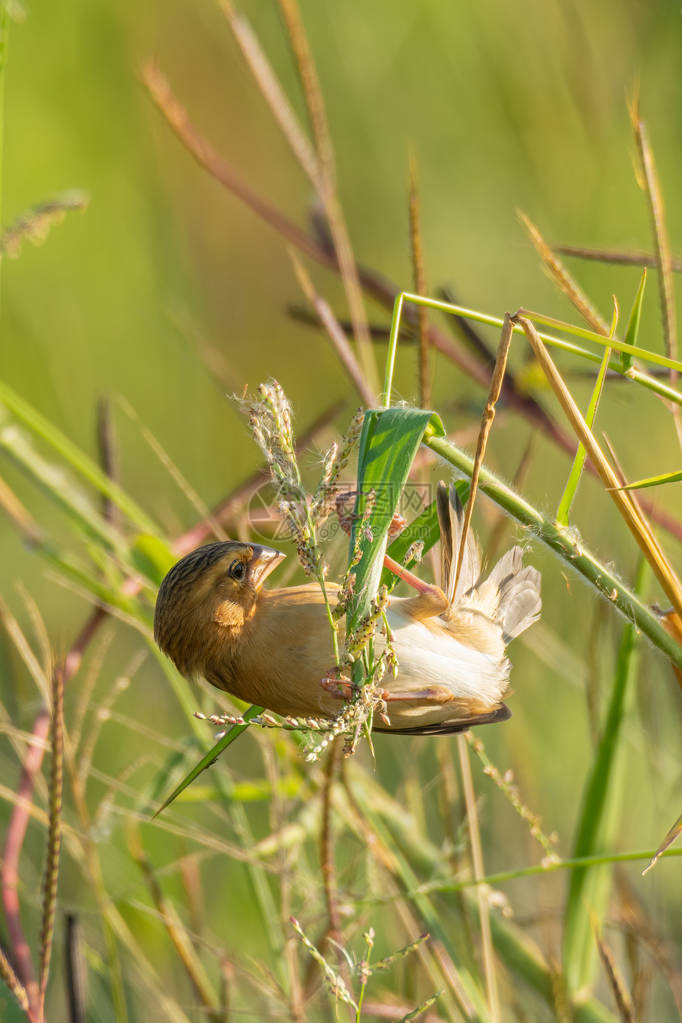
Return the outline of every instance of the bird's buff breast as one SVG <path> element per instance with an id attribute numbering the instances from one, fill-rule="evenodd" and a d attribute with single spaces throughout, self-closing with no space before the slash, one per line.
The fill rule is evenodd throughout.
<path id="1" fill-rule="evenodd" d="M 343 700 L 327 691 L 320 683 L 334 665 L 331 636 L 325 608 L 318 587 L 309 586 L 265 592 L 239 643 L 225 650 L 220 664 L 206 666 L 207 680 L 243 699 L 287 716 L 332 716 L 342 710 Z M 439 618 L 418 622 L 403 613 L 400 598 L 392 598 L 387 615 L 398 660 L 398 677 L 385 676 L 382 683 L 389 697 L 388 712 L 392 724 L 396 726 L 442 719 L 445 707 L 472 706 L 482 711 L 497 705 L 506 687 L 509 669 L 507 659 L 488 655 L 465 634 L 461 643 L 452 631 L 462 627 Z M 378 649 L 385 640 L 377 635 Z M 340 628 L 339 643 L 343 645 L 343 632 Z"/>

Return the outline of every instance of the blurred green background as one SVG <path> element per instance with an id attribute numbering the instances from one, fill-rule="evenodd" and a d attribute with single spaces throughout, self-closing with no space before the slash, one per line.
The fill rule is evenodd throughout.
<path id="1" fill-rule="evenodd" d="M 301 297 L 283 241 L 196 166 L 155 111 L 139 79 L 144 62 L 155 57 L 196 126 L 254 189 L 304 226 L 312 194 L 251 79 L 220 10 L 211 2 L 127 5 L 70 1 L 61 5 L 31 5 L 11 28 L 6 79 L 2 195 L 3 225 L 43 199 L 77 187 L 91 196 L 86 212 L 70 214 L 39 248 L 26 242 L 18 260 L 3 259 L 1 377 L 85 450 L 95 455 L 95 405 L 102 394 L 128 401 L 206 503 L 212 506 L 259 465 L 259 455 L 226 395 L 274 375 L 293 402 L 300 431 L 339 396 L 353 409 L 354 395 L 325 337 L 289 320 L 285 306 Z M 505 2 L 301 0 L 336 148 L 339 188 L 357 258 L 411 290 L 407 201 L 408 151 L 418 162 L 428 286 L 452 285 L 462 303 L 498 316 L 521 305 L 574 320 L 578 317 L 546 277 L 515 213 L 523 208 L 552 242 L 652 250 L 646 200 L 635 179 L 628 101 L 638 88 L 665 198 L 667 223 L 674 251 L 682 235 L 679 175 L 682 119 L 680 4 L 573 0 Z M 525 798 L 569 851 L 590 744 L 583 688 L 590 670 L 608 689 L 621 625 L 607 610 L 597 651 L 589 652 L 598 603 L 554 559 L 531 545 L 529 559 L 544 571 L 543 623 L 513 650 L 514 720 L 484 738 L 499 763 L 513 767 Z M 679 691 L 667 666 L 647 651 L 640 680 L 637 714 L 628 727 L 630 765 L 628 809 L 620 838 L 621 849 L 654 847 L 679 813 Z M 630 479 L 678 467 L 679 449 L 668 415 L 656 399 L 618 382 L 608 385 L 598 424 L 611 435 Z M 37 602 L 56 654 L 67 648 L 88 610 L 81 597 L 64 591 L 4 519 L 0 527 L 3 597 L 22 621 L 28 619 L 15 585 L 20 580 Z M 121 482 L 173 537 L 191 525 L 197 515 L 141 437 L 137 426 L 114 404 Z M 630 579 L 637 562 L 633 544 L 599 487 L 585 479 L 573 514 L 590 548 Z M 230 896 L 242 868 L 224 860 L 208 863 L 205 884 L 220 890 L 225 913 L 211 925 L 228 950 L 238 940 L 251 956 L 262 951 L 246 891 Z M 118 708 L 181 739 L 187 728 L 159 669 L 148 657 Z M 486 789 L 484 817 L 486 865 L 489 871 L 524 864 L 532 854 L 500 794 Z M 451 432 L 476 422 L 486 396 L 441 356 L 433 355 L 433 405 L 440 410 L 461 403 L 445 422 Z M 637 865 L 627 872 L 665 935 L 682 939 L 679 869 L 669 860 L 640 884 Z M 299 113 L 304 110 L 276 3 L 241 3 Z M 555 509 L 570 463 L 539 437 L 523 492 L 545 512 Z M 607 319 L 615 292 L 626 315 L 638 283 L 639 269 L 570 264 Z M 5 637 L 0 646 L 0 699 L 17 725 L 28 729 L 37 705 L 34 689 Z M 536 918 L 558 956 L 551 918 L 560 912 L 564 879 L 509 887 L 519 915 Z M 528 440 L 529 426 L 510 413 L 494 428 L 488 460 L 501 475 L 512 476 Z M 439 771 L 433 748 L 400 740 L 378 742 L 378 776 L 396 792 L 405 755 L 422 757 L 425 778 Z M 96 754 L 109 775 L 123 770 L 142 753 L 128 731 L 111 723 Z M 51 536 L 70 535 L 52 507 L 3 459 L 0 470 Z M 118 625 L 93 699 L 107 691 L 140 645 L 133 631 Z M 114 842 L 104 853 L 113 898 L 134 898 L 140 879 L 123 871 Z M 640 342 L 662 351 L 655 275 L 650 277 Z M 405 348 L 398 357 L 397 392 L 408 401 L 417 399 L 415 352 Z M 344 315 L 341 288 L 334 274 L 310 266 L 317 288 Z M 225 761 L 239 774 L 260 773 L 260 761 L 246 742 Z M 65 866 L 61 891 L 67 907 L 88 904 L 74 871 Z M 17 759 L 0 739 L 0 774 L 15 785 Z M 680 515 L 679 484 L 654 494 L 659 505 Z M 42 836 L 30 831 L 25 862 L 39 865 Z M 484 538 L 493 518 L 481 500 L 477 528 Z M 585 404 L 592 381 L 576 378 L 574 393 Z M 656 1019 L 672 1019 L 669 997 L 661 995 Z M 679 566 L 681 547 L 665 536 L 665 547 Z M 158 842 L 159 863 L 179 852 Z M 369 305 L 370 318 L 386 325 L 388 314 Z M 158 929 L 147 923 L 149 940 L 164 945 Z M 264 813 L 253 816 L 257 832 L 268 828 Z M 518 365 L 526 358 L 520 339 L 513 355 Z M 78 691 L 69 692 L 66 710 L 78 704 Z"/>

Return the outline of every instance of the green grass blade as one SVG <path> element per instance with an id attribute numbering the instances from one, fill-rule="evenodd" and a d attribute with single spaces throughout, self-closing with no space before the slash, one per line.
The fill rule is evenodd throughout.
<path id="1" fill-rule="evenodd" d="M 249 727 L 246 723 L 241 725 L 233 725 L 225 735 L 215 744 L 185 777 L 155 812 L 152 819 L 156 817 L 165 809 L 205 770 L 212 765 L 219 755 L 241 735 Z M 263 712 L 263 708 L 252 705 L 243 715 L 245 722 Z"/>
<path id="2" fill-rule="evenodd" d="M 430 893 L 459 891 L 477 884 L 473 878 L 455 882 L 426 882 L 413 890 L 414 866 L 432 876 L 442 875 L 445 864 L 442 848 L 421 837 L 417 849 L 414 842 L 419 833 L 403 804 L 395 800 L 368 774 L 352 769 L 353 793 L 367 818 L 377 833 L 396 855 L 395 862 L 403 896 L 411 900 L 420 912 L 432 936 L 440 938 L 445 930 L 446 946 L 454 961 L 459 963 L 453 943 L 456 935 L 442 923 L 450 918 L 452 903 L 423 900 Z M 495 911 L 490 918 L 494 944 L 500 960 L 514 976 L 534 990 L 553 1008 L 555 991 L 551 971 L 540 949 L 521 927 Z M 617 1023 L 616 1018 L 595 999 L 588 997 L 572 1005 L 574 1023 Z M 471 976 L 464 971 L 462 976 L 467 992 L 481 1008 L 482 1014 L 486 1012 L 483 995 L 476 985 L 470 988 Z M 464 891 L 464 901 L 473 915 L 479 911 L 475 893 Z M 478 882 L 496 885 L 506 876 L 495 874 Z M 558 869 L 558 864 L 538 865 L 528 869 L 535 872 Z M 646 853 L 633 854 L 633 858 L 646 858 Z M 434 916 L 435 928 L 431 929 Z"/>
<path id="3" fill-rule="evenodd" d="M 564 491 L 557 510 L 556 519 L 557 523 L 562 526 L 568 526 L 570 510 L 582 475 L 586 456 L 586 452 L 583 444 L 579 443 Z M 587 425 L 592 428 L 601 397 L 611 354 L 611 349 L 606 347 L 601 363 L 585 418 Z"/>
<path id="4" fill-rule="evenodd" d="M 66 580 L 93 597 L 98 602 L 108 607 L 117 609 L 129 616 L 146 624 L 139 602 L 123 593 L 120 588 L 94 574 L 91 567 L 69 552 L 62 551 L 50 544 L 45 543 L 39 549 L 40 553 L 60 574 Z"/>
<path id="5" fill-rule="evenodd" d="M 511 973 L 523 979 L 526 984 L 544 998 L 552 1009 L 555 1005 L 555 983 L 550 970 L 535 943 L 521 928 L 505 921 L 501 915 L 495 913 L 490 916 L 494 944 L 499 957 Z M 617 1018 L 595 999 L 588 997 L 575 1002 L 571 1005 L 572 1023 L 617 1023 Z M 471 899 L 471 907 L 475 912 L 475 905 Z"/>
<path id="6" fill-rule="evenodd" d="M 582 806 L 572 856 L 578 858 L 599 854 L 611 847 L 616 836 L 627 763 L 623 753 L 621 738 L 622 726 L 634 698 L 634 684 L 638 662 L 638 645 L 635 627 L 628 623 L 624 628 L 619 653 L 616 672 L 603 731 L 583 793 Z M 593 937 L 593 920 L 602 921 L 607 908 L 611 883 L 611 873 L 608 867 L 582 867 L 572 871 L 566 905 L 563 944 L 564 973 L 569 991 L 575 993 L 587 988 L 593 979 L 597 961 L 597 950 Z M 647 575 L 647 563 L 642 560 L 635 589 L 641 594 Z"/>
<path id="7" fill-rule="evenodd" d="M 252 781 L 236 782 L 232 785 L 227 793 L 217 786 L 205 785 L 194 785 L 186 790 L 177 797 L 180 803 L 189 803 L 226 800 L 231 802 L 250 803 L 267 801 L 276 796 L 287 798 L 296 798 L 300 793 L 303 783 L 303 779 L 292 775 L 281 779 L 275 789 L 270 782 L 264 779 L 256 779 Z"/>
<path id="8" fill-rule="evenodd" d="M 158 588 L 166 575 L 178 559 L 166 541 L 156 536 L 142 533 L 136 537 L 130 549 L 130 556 L 131 562 L 135 569 L 148 579 Z"/>
<path id="9" fill-rule="evenodd" d="M 61 465 L 47 460 L 36 449 L 30 436 L 9 417 L 0 424 L 0 447 L 40 489 L 59 505 L 86 535 L 105 545 L 107 549 L 116 551 L 120 556 L 125 556 L 126 546 L 122 538 L 104 519 L 86 491 L 79 484 Z"/>
<path id="10" fill-rule="evenodd" d="M 644 266 L 637 291 L 628 322 L 625 337 L 625 341 L 630 345 L 636 347 L 639 330 L 643 300 L 647 277 L 647 268 Z M 621 363 L 623 372 L 627 373 L 631 369 L 633 362 L 633 355 L 630 353 L 621 352 Z"/>
<path id="11" fill-rule="evenodd" d="M 396 801 L 367 774 L 353 770 L 353 792 L 366 817 L 379 836 L 395 855 L 396 873 L 402 888 L 402 895 L 412 901 L 421 914 L 432 937 L 443 940 L 460 973 L 466 992 L 480 1011 L 480 1018 L 486 1018 L 485 998 L 472 977 L 462 966 L 453 943 L 456 935 L 443 923 L 452 917 L 443 909 L 452 909 L 452 903 L 437 903 L 424 897 L 433 892 L 458 891 L 475 885 L 474 878 L 452 883 L 428 882 L 413 889 L 415 859 L 420 870 L 438 876 L 443 872 L 444 864 L 442 849 L 425 839 L 420 840 L 418 850 L 413 846 L 418 833 L 403 804 Z M 500 960 L 515 977 L 537 992 L 552 1007 L 554 1003 L 554 984 L 550 969 L 539 948 L 521 927 L 496 912 L 491 914 L 491 926 L 494 944 Z M 617 1023 L 616 1018 L 594 999 L 588 997 L 572 1005 L 574 1023 Z M 475 894 L 470 891 L 464 893 L 465 903 L 473 915 L 478 913 L 478 905 Z M 487 880 L 495 886 L 505 875 L 492 875 Z M 556 869 L 556 865 L 529 868 L 538 872 L 548 869 Z"/>
<path id="12" fill-rule="evenodd" d="M 369 610 L 370 603 L 379 587 L 389 528 L 415 456 L 429 423 L 435 433 L 443 434 L 442 423 L 431 411 L 409 408 L 390 408 L 382 410 L 369 410 L 365 415 L 359 447 L 357 489 L 354 523 L 351 539 L 351 553 L 355 548 L 357 528 L 364 528 L 367 532 L 361 543 L 362 557 L 354 569 L 356 577 L 355 598 L 349 608 L 348 625 L 351 630 Z M 372 490 L 375 496 L 370 516 L 363 524 L 363 518 Z"/>
<path id="13" fill-rule="evenodd" d="M 640 489 L 662 485 L 673 482 L 678 482 L 682 481 L 682 471 L 675 471 L 663 474 L 656 476 L 643 479 L 626 485 L 617 489 L 624 490 L 629 490 Z"/>
<path id="14" fill-rule="evenodd" d="M 142 531 L 156 535 L 160 532 L 155 523 L 124 490 L 104 473 L 95 462 L 86 455 L 51 423 L 2 381 L 0 381 L 0 402 L 18 420 L 34 434 L 45 442 L 79 474 L 102 494 L 110 498 L 123 513 Z"/>

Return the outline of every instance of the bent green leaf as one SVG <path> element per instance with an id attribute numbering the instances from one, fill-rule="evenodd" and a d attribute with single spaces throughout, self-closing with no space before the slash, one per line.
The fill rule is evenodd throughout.
<path id="1" fill-rule="evenodd" d="M 626 329 L 625 340 L 627 344 L 636 347 L 639 330 L 643 300 L 647 276 L 647 269 L 645 266 L 642 271 L 640 281 Z M 631 368 L 633 364 L 633 354 L 621 351 L 621 363 L 623 372 L 627 373 Z"/>
<path id="2" fill-rule="evenodd" d="M 156 818 L 166 808 L 205 770 L 213 764 L 221 753 L 230 745 L 249 727 L 248 722 L 254 717 L 263 712 L 263 708 L 252 705 L 243 714 L 244 724 L 234 725 L 226 733 L 205 755 L 184 778 L 156 811 L 153 815 L 152 819 Z"/>
<path id="3" fill-rule="evenodd" d="M 682 471 L 675 471 L 667 473 L 633 482 L 616 489 L 623 490 L 627 490 L 642 489 L 666 484 L 674 482 L 682 482 Z"/>
<path id="4" fill-rule="evenodd" d="M 368 411 L 365 415 L 359 448 L 356 503 L 350 549 L 352 555 L 358 542 L 361 556 L 355 568 L 355 598 L 349 607 L 348 626 L 351 631 L 367 612 L 380 584 L 383 558 L 386 551 L 388 532 L 414 459 L 429 424 L 435 435 L 444 436 L 444 430 L 440 419 L 428 410 L 409 408 L 388 408 Z M 357 529 L 363 530 L 363 535 L 358 538 Z"/>
<path id="5" fill-rule="evenodd" d="M 622 726 L 633 700 L 639 646 L 635 627 L 629 623 L 624 626 L 614 681 L 603 731 L 583 792 L 582 807 L 572 854 L 575 859 L 602 853 L 612 848 L 617 832 L 627 765 L 623 754 L 621 736 Z M 563 950 L 564 971 L 569 992 L 575 993 L 586 987 L 593 979 L 597 961 L 597 949 L 593 937 L 593 920 L 602 921 L 607 908 L 611 884 L 611 872 L 607 866 L 576 868 L 571 875 L 565 915 Z M 642 560 L 635 589 L 638 594 L 642 592 L 647 575 L 647 563 Z"/>

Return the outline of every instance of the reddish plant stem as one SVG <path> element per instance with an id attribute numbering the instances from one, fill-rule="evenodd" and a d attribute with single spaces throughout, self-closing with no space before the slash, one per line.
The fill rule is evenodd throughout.
<path id="1" fill-rule="evenodd" d="M 7 924 L 9 943 L 18 977 L 26 989 L 29 1000 L 29 1017 L 34 1018 L 38 1010 L 39 992 L 30 951 L 21 923 L 18 890 L 20 857 L 30 815 L 29 808 L 32 797 L 36 776 L 41 768 L 50 727 L 50 711 L 44 706 L 37 714 L 32 730 L 32 740 L 29 744 L 23 766 L 17 793 L 17 802 L 14 806 L 7 831 L 3 853 L 1 878 L 3 907 Z M 107 613 L 103 608 L 95 608 L 64 659 L 62 667 L 65 682 L 69 681 L 80 667 L 84 652 Z"/>
<path id="2" fill-rule="evenodd" d="M 14 807 L 7 831 L 2 863 L 2 898 L 7 927 L 9 945 L 17 975 L 28 995 L 29 1007 L 29 1018 L 33 1018 L 39 1002 L 39 991 L 30 950 L 21 923 L 18 890 L 18 871 L 20 854 L 29 820 L 28 804 L 32 796 L 35 776 L 40 769 L 50 726 L 50 715 L 47 708 L 43 708 L 36 717 L 32 732 L 34 740 L 28 747 L 17 792 L 17 802 Z"/>

